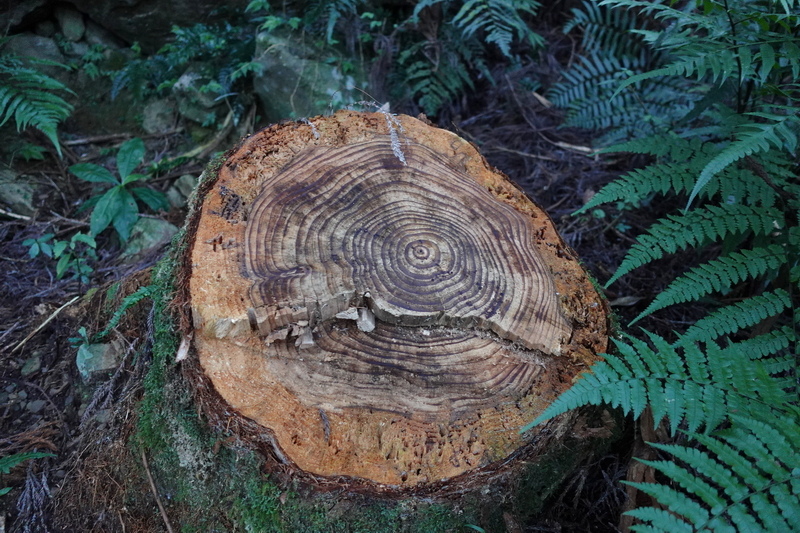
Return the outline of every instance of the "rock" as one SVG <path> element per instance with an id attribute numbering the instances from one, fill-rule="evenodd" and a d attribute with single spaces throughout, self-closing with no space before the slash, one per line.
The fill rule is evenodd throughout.
<path id="1" fill-rule="evenodd" d="M 139 42 L 145 53 L 154 53 L 172 37 L 171 30 L 173 26 L 188 27 L 200 22 L 210 24 L 228 19 L 227 15 L 243 13 L 250 0 L 233 0 L 223 3 L 216 0 L 176 0 L 166 4 L 149 0 L 73 0 L 71 3 L 97 23 L 129 43 Z"/>
<path id="2" fill-rule="evenodd" d="M 84 38 L 87 43 L 91 45 L 101 45 L 111 49 L 117 49 L 123 47 L 125 43 L 120 39 L 104 28 L 91 20 L 87 20 Z"/>
<path id="3" fill-rule="evenodd" d="M 200 89 L 212 80 L 189 68 L 172 87 L 172 92 L 178 103 L 178 110 L 181 116 L 205 126 L 212 124 L 220 118 L 223 108 L 221 101 L 216 101 L 213 93 L 205 92 Z"/>
<path id="4" fill-rule="evenodd" d="M 45 37 L 53 37 L 57 31 L 57 28 L 55 22 L 51 20 L 45 20 L 36 24 L 34 31 L 38 35 Z"/>
<path id="5" fill-rule="evenodd" d="M 7 53 L 14 54 L 22 58 L 50 61 L 63 64 L 65 60 L 65 58 L 55 41 L 51 38 L 41 36 L 30 33 L 23 33 L 12 36 L 1 51 Z M 65 69 L 55 66 L 50 66 L 36 65 L 36 68 L 42 72 L 55 77 L 64 75 Z"/>
<path id="6" fill-rule="evenodd" d="M 7 35 L 10 29 L 21 24 L 24 18 L 46 4 L 49 0 L 21 0 L 23 1 L 0 2 L 0 30 L 3 35 Z"/>
<path id="7" fill-rule="evenodd" d="M 81 58 L 85 56 L 90 50 L 90 45 L 85 42 L 71 42 L 67 44 L 65 52 L 68 57 Z"/>
<path id="8" fill-rule="evenodd" d="M 180 208 L 185 206 L 188 198 L 194 189 L 197 183 L 197 177 L 190 174 L 186 174 L 177 179 L 172 186 L 168 189 L 166 194 L 170 204 L 174 207 Z"/>
<path id="9" fill-rule="evenodd" d="M 168 99 L 159 99 L 150 102 L 143 108 L 143 117 L 142 126 L 145 131 L 150 134 L 155 134 L 167 131 L 171 128 L 175 120 L 175 107 L 172 101 Z"/>
<path id="10" fill-rule="evenodd" d="M 261 64 L 261 74 L 254 75 L 254 88 L 266 113 L 265 119 L 270 122 L 277 122 L 283 119 L 318 115 L 324 113 L 330 108 L 338 108 L 359 100 L 353 92 L 357 81 L 351 76 L 345 76 L 338 67 L 317 59 L 324 56 L 322 51 L 303 44 L 290 37 L 282 37 L 268 33 L 261 33 L 258 37 L 254 62 Z"/>
<path id="11" fill-rule="evenodd" d="M 37 413 L 41 411 L 46 406 L 47 402 L 44 400 L 38 399 L 40 400 L 35 400 L 28 402 L 26 407 L 29 412 L 33 413 Z"/>
<path id="12" fill-rule="evenodd" d="M 60 6 L 55 9 L 55 16 L 58 21 L 62 33 L 67 40 L 73 42 L 77 42 L 84 36 L 85 26 L 82 13 L 69 6 Z"/>
<path id="13" fill-rule="evenodd" d="M 119 365 L 122 360 L 124 353 L 124 344 L 120 341 L 114 341 L 110 343 L 83 344 L 79 347 L 76 359 L 76 363 L 78 370 L 84 381 L 89 381 L 99 374 L 113 370 Z"/>
<path id="14" fill-rule="evenodd" d="M 39 371 L 41 368 L 41 355 L 35 354 L 26 360 L 22 367 L 20 372 L 23 377 L 26 377 L 34 373 Z"/>
<path id="15" fill-rule="evenodd" d="M 134 225 L 131 231 L 131 235 L 120 257 L 124 263 L 133 263 L 158 250 L 170 242 L 178 228 L 172 224 L 163 220 L 155 218 L 140 218 Z"/>
<path id="16" fill-rule="evenodd" d="M 0 169 L 0 202 L 15 214 L 29 216 L 33 215 L 36 211 L 33 201 L 36 188 L 27 180 L 8 169 Z"/>

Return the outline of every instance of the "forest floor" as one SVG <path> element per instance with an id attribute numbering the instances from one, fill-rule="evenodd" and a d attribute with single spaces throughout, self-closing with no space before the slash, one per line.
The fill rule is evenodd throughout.
<path id="1" fill-rule="evenodd" d="M 17 162 L 20 171 L 37 176 L 44 185 L 34 217 L 0 216 L 0 370 L 0 457 L 31 450 L 54 452 L 55 457 L 15 469 L 1 483 L 14 489 L 0 500 L 0 530 L 24 530 L 33 515 L 42 526 L 52 527 L 51 499 L 62 487 L 87 444 L 84 433 L 86 410 L 103 384 L 84 385 L 75 364 L 76 349 L 72 341 L 81 325 L 90 328 L 91 317 L 77 315 L 79 299 L 93 287 L 102 287 L 153 265 L 157 256 L 128 266 L 119 263 L 120 248 L 110 237 L 98 244 L 98 258 L 88 286 L 68 277 L 56 280 L 55 261 L 42 255 L 31 259 L 25 240 L 49 233 L 63 236 L 88 227 L 88 212 L 77 211 L 91 194 L 90 184 L 78 181 L 66 169 L 79 161 L 103 162 L 126 138 L 143 136 L 149 153 L 170 158 L 185 150 L 191 141 L 182 131 L 147 137 L 136 131 L 108 136 L 72 129 L 68 122 L 63 131 L 64 159 L 53 156 L 37 162 Z M 437 125 L 455 132 L 475 144 L 491 164 L 506 174 L 550 214 L 565 241 L 576 251 L 586 268 L 600 283 L 609 278 L 634 240 L 662 211 L 655 205 L 648 211 L 618 211 L 613 207 L 576 217 L 572 214 L 603 186 L 637 162 L 626 156 L 597 155 L 590 149 L 592 138 L 586 133 L 559 128 L 563 116 L 531 92 L 522 89 L 519 80 L 531 73 L 523 71 L 498 77 L 496 86 L 488 85 L 443 110 Z M 616 531 L 627 493 L 619 482 L 628 475 L 635 433 L 629 428 L 624 439 L 609 452 L 586 463 L 557 491 L 545 513 L 530 523 L 520 526 L 522 531 Z M 622 325 L 628 323 L 675 272 L 683 270 L 679 257 L 633 272 L 605 292 Z M 199 174 L 206 161 L 190 161 L 149 183 L 164 192 L 181 174 Z M 652 331 L 666 335 L 685 317 L 667 312 L 641 322 Z M 186 212 L 175 209 L 157 215 L 179 226 Z M 135 387 L 127 393 L 137 395 Z"/>

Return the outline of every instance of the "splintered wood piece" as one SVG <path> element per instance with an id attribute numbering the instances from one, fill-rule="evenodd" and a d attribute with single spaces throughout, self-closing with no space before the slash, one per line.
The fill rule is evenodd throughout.
<path id="1" fill-rule="evenodd" d="M 208 187 L 195 217 L 190 286 L 195 348 L 203 370 L 221 397 L 240 414 L 273 432 L 282 457 L 315 475 L 356 477 L 393 486 L 420 486 L 491 466 L 529 443 L 530 435 L 519 435 L 519 428 L 537 416 L 607 345 L 607 309 L 580 266 L 555 231 L 547 215 L 482 158 L 473 146 L 453 134 L 408 117 L 339 111 L 336 115 L 270 127 L 248 138 L 227 157 Z"/>

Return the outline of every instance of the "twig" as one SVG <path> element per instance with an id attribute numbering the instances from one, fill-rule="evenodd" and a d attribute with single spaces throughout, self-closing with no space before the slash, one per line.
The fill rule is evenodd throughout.
<path id="1" fill-rule="evenodd" d="M 508 148 L 501 146 L 488 146 L 484 148 L 484 151 L 499 151 L 511 153 L 524 157 L 542 160 L 551 161 L 559 161 L 551 157 L 528 153 Z"/>
<path id="2" fill-rule="evenodd" d="M 76 296 L 70 300 L 70 301 L 63 305 L 54 312 L 43 322 L 19 343 L 10 353 L 13 353 L 18 350 L 23 346 L 37 333 L 42 329 L 50 322 L 64 309 L 79 299 L 79 296 Z"/>
<path id="3" fill-rule="evenodd" d="M 209 155 L 225 138 L 233 129 L 233 111 L 230 111 L 223 122 L 222 126 L 218 132 L 210 141 L 191 150 L 178 155 L 171 160 L 173 161 L 182 158 L 193 159 L 203 159 Z"/>
<path id="4" fill-rule="evenodd" d="M 69 218 L 58 214 L 50 210 L 50 214 L 55 218 L 61 221 L 70 223 L 74 227 L 90 227 L 90 224 L 84 221 Z"/>
<path id="5" fill-rule="evenodd" d="M 30 216 L 21 215 L 13 212 L 2 209 L 0 209 L 0 214 L 13 218 L 28 221 L 32 220 Z"/>
<path id="6" fill-rule="evenodd" d="M 141 456 L 143 463 L 149 482 L 152 492 L 155 498 L 163 520 L 167 529 L 168 533 L 174 533 L 165 510 L 158 494 L 148 463 L 144 449 L 141 449 Z"/>
<path id="7" fill-rule="evenodd" d="M 62 145 L 73 146 L 93 143 L 98 142 L 113 141 L 132 138 L 130 133 L 118 133 L 116 134 L 109 134 L 86 137 L 79 139 L 70 140 L 61 142 Z"/>
<path id="8" fill-rule="evenodd" d="M 72 146 L 110 141 L 125 140 L 132 138 L 134 136 L 129 133 L 119 133 L 117 134 L 110 134 L 93 136 L 61 142 L 62 145 Z M 162 132 L 159 132 L 147 135 L 141 136 L 141 138 L 148 138 L 159 137 L 177 134 L 183 132 L 183 127 Z"/>

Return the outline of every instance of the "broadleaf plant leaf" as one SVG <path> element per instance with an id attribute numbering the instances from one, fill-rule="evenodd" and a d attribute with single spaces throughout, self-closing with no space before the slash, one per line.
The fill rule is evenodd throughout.
<path id="1" fill-rule="evenodd" d="M 125 142 L 120 148 L 117 157 L 117 166 L 120 177 L 123 181 L 132 173 L 134 169 L 140 165 L 144 157 L 145 151 L 144 143 L 141 138 L 136 137 Z"/>
<path id="2" fill-rule="evenodd" d="M 154 211 L 165 210 L 169 210 L 170 206 L 169 202 L 164 194 L 159 191 L 154 190 L 147 187 L 136 187 L 131 189 L 131 191 L 136 198 L 141 201 Z"/>
<path id="3" fill-rule="evenodd" d="M 116 186 L 108 191 L 99 199 L 92 212 L 90 219 L 90 233 L 93 237 L 98 235 L 109 226 L 116 216 L 123 208 L 123 200 L 122 193 L 126 191 L 120 186 Z"/>
<path id="4" fill-rule="evenodd" d="M 119 183 L 116 177 L 109 171 L 105 168 L 92 163 L 79 163 L 69 167 L 70 172 L 72 173 L 80 179 L 88 182 L 107 183 L 113 184 L 115 185 Z"/>
<path id="5" fill-rule="evenodd" d="M 113 219 L 113 225 L 122 240 L 126 241 L 130 238 L 131 229 L 138 219 L 138 208 L 135 200 L 132 194 L 124 188 L 120 188 L 120 206 Z"/>

